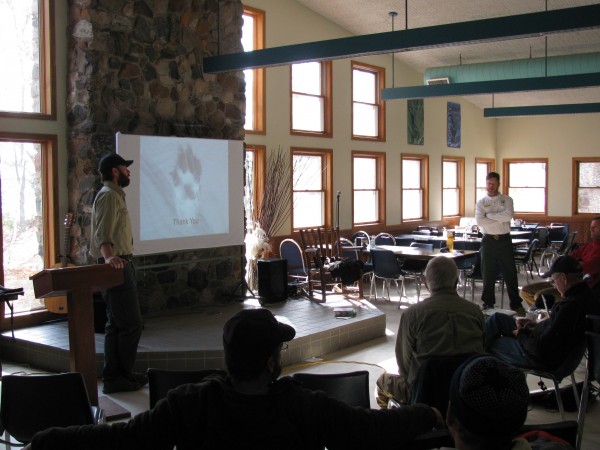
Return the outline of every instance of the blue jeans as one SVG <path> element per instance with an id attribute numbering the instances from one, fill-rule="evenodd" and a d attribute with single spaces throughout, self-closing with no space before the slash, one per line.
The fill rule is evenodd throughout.
<path id="1" fill-rule="evenodd" d="M 107 322 L 105 330 L 105 337 L 104 350 L 105 362 L 102 375 L 105 380 L 132 373 L 136 357 L 138 345 L 142 331 L 142 319 L 140 310 L 135 277 L 135 270 L 133 265 L 130 261 L 124 268 L 124 284 L 107 289 L 102 293 L 107 307 Z"/>
<path id="2" fill-rule="evenodd" d="M 501 313 L 495 313 L 488 318 L 485 323 L 485 349 L 487 353 L 511 365 L 519 367 L 535 367 L 528 357 L 518 340 L 512 333 L 516 328 L 516 323 L 514 317 Z"/>

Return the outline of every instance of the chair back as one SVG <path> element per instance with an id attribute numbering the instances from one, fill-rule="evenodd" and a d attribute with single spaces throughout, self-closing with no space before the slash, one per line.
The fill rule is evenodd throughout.
<path id="1" fill-rule="evenodd" d="M 305 263 L 300 246 L 294 239 L 284 239 L 280 244 L 279 250 L 281 258 L 286 259 L 287 261 L 288 275 L 298 277 L 306 277 L 307 275 Z"/>
<path id="2" fill-rule="evenodd" d="M 352 241 L 346 238 L 340 237 L 339 242 L 340 247 L 339 251 L 342 258 L 353 260 L 359 260 L 359 249 L 358 251 Z"/>
<path id="3" fill-rule="evenodd" d="M 569 232 L 564 238 L 558 250 L 558 254 L 561 255 L 568 254 L 570 250 L 574 243 L 575 237 L 577 232 Z"/>
<path id="4" fill-rule="evenodd" d="M 323 391 L 329 396 L 352 406 L 357 406 L 365 408 L 370 408 L 369 382 L 369 371 L 355 371 L 355 372 L 332 374 L 321 374 L 299 373 L 292 375 L 293 378 L 301 383 L 306 389 Z"/>
<path id="5" fill-rule="evenodd" d="M 373 271 L 376 277 L 394 279 L 399 277 L 401 273 L 400 265 L 394 253 L 390 250 L 372 248 L 370 252 L 373 264 Z"/>
<path id="6" fill-rule="evenodd" d="M 411 243 L 414 242 L 414 238 L 410 237 L 395 237 L 395 239 L 396 245 L 401 246 L 410 246 Z"/>
<path id="7" fill-rule="evenodd" d="M 396 245 L 396 241 L 394 237 L 391 234 L 383 232 L 378 234 L 375 238 L 374 243 L 375 241 L 375 245 Z"/>
<path id="8" fill-rule="evenodd" d="M 577 450 L 581 448 L 585 418 L 589 398 L 589 394 L 591 382 L 600 382 L 600 315 L 586 315 L 585 329 L 587 348 L 587 356 L 586 373 L 579 407 L 578 418 L 578 425 L 576 445 Z"/>
<path id="9" fill-rule="evenodd" d="M 450 382 L 457 368 L 465 361 L 473 355 L 471 354 L 462 354 L 464 355 L 432 356 L 420 359 L 415 381 L 411 384 L 411 395 L 410 404 L 424 403 L 437 408 L 445 418 L 449 397 L 449 390 Z"/>
<path id="10" fill-rule="evenodd" d="M 328 258 L 333 259 L 342 257 L 340 251 L 341 246 L 339 242 L 340 239 L 338 226 L 331 228 L 320 228 L 300 229 L 301 245 L 304 254 L 311 253 L 317 254 L 322 258 Z M 311 267 L 311 261 L 305 260 L 307 267 Z"/>
<path id="11" fill-rule="evenodd" d="M 549 231 L 547 227 L 537 227 L 534 233 L 533 237 L 537 239 L 538 239 L 538 246 L 537 248 L 541 249 L 545 249 L 549 244 Z"/>
<path id="12" fill-rule="evenodd" d="M 411 242 L 410 247 L 412 247 L 424 249 L 428 250 L 433 251 L 434 245 L 433 243 Z"/>
<path id="13" fill-rule="evenodd" d="M 94 417 L 82 375 L 77 371 L 67 373 L 43 375 L 7 375 L 2 378 L 2 388 L 0 408 L 0 422 L 9 435 L 23 443 L 30 443 L 34 434 L 51 427 L 65 427 L 73 425 L 86 425 L 94 423 Z"/>
<path id="14" fill-rule="evenodd" d="M 224 371 L 217 369 L 191 370 L 173 370 L 154 368 L 149 368 L 147 372 L 149 383 L 149 400 L 150 410 L 154 407 L 159 400 L 166 397 L 168 391 L 184 384 L 201 382 L 205 378 L 210 375 L 218 373 L 225 373 Z"/>
<path id="15" fill-rule="evenodd" d="M 370 241 L 370 236 L 366 231 L 360 230 L 353 234 L 351 240 L 354 244 L 355 245 L 368 245 Z"/>

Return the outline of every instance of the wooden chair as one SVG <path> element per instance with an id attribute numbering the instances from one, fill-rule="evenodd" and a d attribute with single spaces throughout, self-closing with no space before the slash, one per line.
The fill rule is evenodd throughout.
<path id="1" fill-rule="evenodd" d="M 303 253 L 308 274 L 308 282 L 309 296 L 311 300 L 319 302 L 326 302 L 327 294 L 341 293 L 347 296 L 350 291 L 342 283 L 340 279 L 333 277 L 329 269 L 329 263 L 342 259 L 342 245 L 340 241 L 339 228 L 335 227 L 332 228 L 320 228 L 300 229 L 301 246 Z M 358 296 L 362 298 L 362 283 L 359 283 L 358 291 Z M 315 291 L 319 291 L 318 296 L 315 296 Z M 334 292 L 337 288 L 341 292 Z M 328 293 L 327 287 L 331 288 Z"/>

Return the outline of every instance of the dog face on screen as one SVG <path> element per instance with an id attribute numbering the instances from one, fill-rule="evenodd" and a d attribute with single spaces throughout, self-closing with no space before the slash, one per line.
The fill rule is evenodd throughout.
<path id="1" fill-rule="evenodd" d="M 194 214 L 199 208 L 199 201 L 201 193 L 201 185 L 202 165 L 200 160 L 194 153 L 189 145 L 179 147 L 175 166 L 170 173 L 175 189 L 175 197 L 173 200 L 177 208 L 184 214 Z"/>

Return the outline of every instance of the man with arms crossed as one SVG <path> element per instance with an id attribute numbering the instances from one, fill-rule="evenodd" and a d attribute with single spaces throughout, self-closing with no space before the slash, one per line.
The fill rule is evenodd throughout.
<path id="1" fill-rule="evenodd" d="M 493 309 L 495 304 L 495 280 L 499 268 L 504 278 L 510 302 L 510 308 L 521 316 L 525 316 L 525 311 L 521 304 L 512 241 L 510 233 L 510 225 L 514 211 L 512 198 L 498 192 L 500 176 L 495 172 L 490 172 L 486 178 L 487 195 L 476 203 L 476 222 L 483 232 L 483 236 L 480 250 L 483 281 L 482 301 L 484 310 Z"/>
<path id="2" fill-rule="evenodd" d="M 105 290 L 103 294 L 107 309 L 107 322 L 105 330 L 105 343 L 104 348 L 105 362 L 103 370 L 103 392 L 107 394 L 137 390 L 148 382 L 146 375 L 132 372 L 142 331 L 142 321 L 137 292 L 134 267 L 132 261 L 133 241 L 130 220 L 123 189 L 130 184 L 130 172 L 128 168 L 133 162 L 124 160 L 119 154 L 111 154 L 100 159 L 99 170 L 104 185 L 95 198 L 92 211 L 90 254 L 95 261 L 108 264 L 124 271 L 124 284 Z"/>

